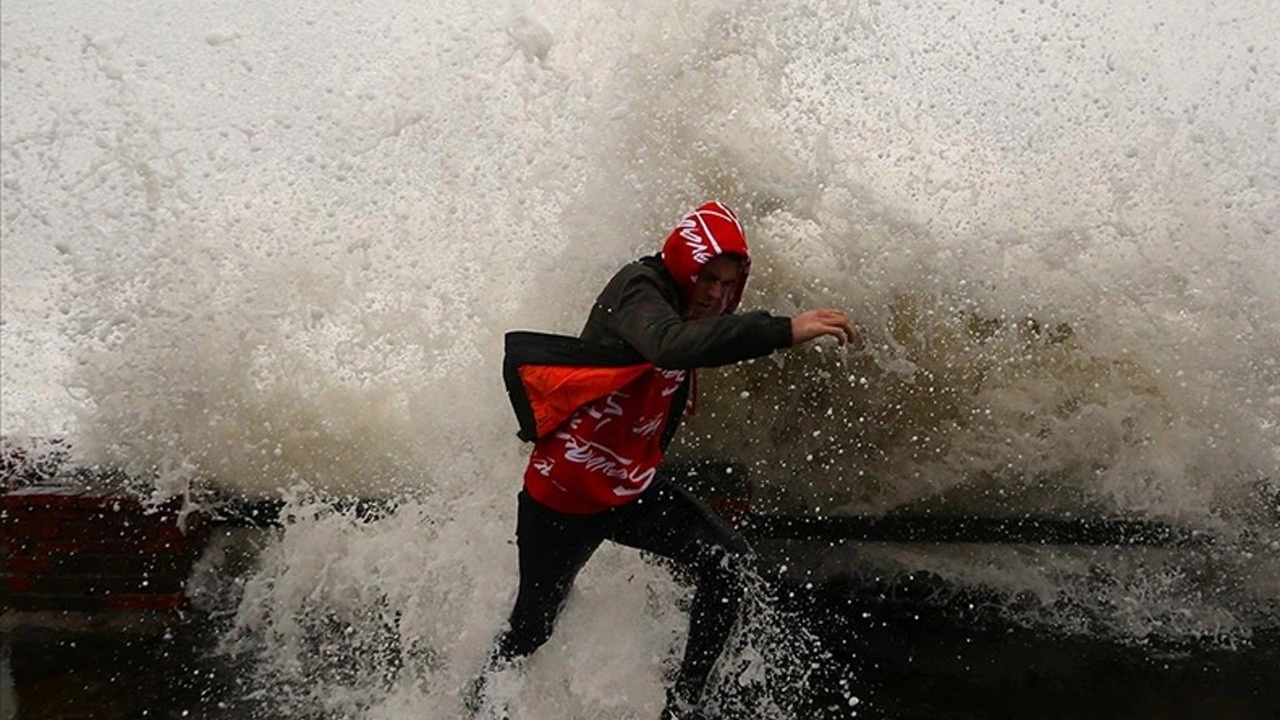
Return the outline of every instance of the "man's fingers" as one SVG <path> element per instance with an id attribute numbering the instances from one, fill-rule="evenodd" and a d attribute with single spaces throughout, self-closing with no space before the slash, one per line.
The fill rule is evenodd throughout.
<path id="1" fill-rule="evenodd" d="M 846 314 L 842 311 L 835 309 L 825 309 L 820 311 L 821 317 L 827 328 L 827 333 L 837 338 L 841 344 L 852 343 L 857 335 Z"/>
<path id="2" fill-rule="evenodd" d="M 838 322 L 824 321 L 821 324 L 820 334 L 832 336 L 842 345 L 848 342 L 850 337 L 844 326 Z"/>
<path id="3" fill-rule="evenodd" d="M 845 313 L 837 309 L 826 308 L 813 310 L 802 314 L 793 320 L 793 336 L 796 342 L 804 342 L 823 335 L 833 336 L 842 345 L 855 342 L 859 336 Z"/>
<path id="4" fill-rule="evenodd" d="M 847 341 L 843 329 L 840 325 L 829 320 L 824 320 L 822 328 L 823 334 L 836 338 L 839 343 L 843 345 Z"/>
<path id="5" fill-rule="evenodd" d="M 841 344 L 853 343 L 854 334 L 852 326 L 846 321 L 837 326 L 840 333 Z"/>
<path id="6" fill-rule="evenodd" d="M 846 317 L 843 322 L 842 326 L 847 338 L 847 342 L 851 344 L 857 343 L 858 335 L 856 330 L 848 319 Z"/>

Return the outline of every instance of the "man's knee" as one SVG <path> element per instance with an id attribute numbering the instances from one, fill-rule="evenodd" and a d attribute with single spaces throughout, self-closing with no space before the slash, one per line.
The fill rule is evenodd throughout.
<path id="1" fill-rule="evenodd" d="M 697 568 L 700 583 L 710 583 L 723 587 L 726 591 L 735 595 L 740 595 L 745 584 L 747 576 L 753 572 L 755 564 L 755 556 L 749 545 L 741 536 L 735 534 L 705 548 Z"/>
<path id="2" fill-rule="evenodd" d="M 753 549 L 743 536 L 735 532 L 727 539 L 723 547 L 729 563 L 748 570 L 755 565 L 755 555 Z"/>
<path id="3" fill-rule="evenodd" d="M 754 552 L 747 540 L 738 532 L 732 530 L 728 530 L 719 535 L 715 540 L 715 545 L 721 557 L 721 564 L 728 568 L 735 569 L 742 572 L 750 571 L 754 567 L 755 561 Z"/>

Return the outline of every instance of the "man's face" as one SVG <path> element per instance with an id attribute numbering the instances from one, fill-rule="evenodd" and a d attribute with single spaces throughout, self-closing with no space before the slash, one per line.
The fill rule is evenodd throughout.
<path id="1" fill-rule="evenodd" d="M 725 296 L 733 290 L 739 280 L 741 269 L 741 262 L 736 256 L 720 256 L 711 260 L 704 265 L 694 286 L 690 302 L 689 319 L 696 319 L 719 314 L 724 306 Z"/>

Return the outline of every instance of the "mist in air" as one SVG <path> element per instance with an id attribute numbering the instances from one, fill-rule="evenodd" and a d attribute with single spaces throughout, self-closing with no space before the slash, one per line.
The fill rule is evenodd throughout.
<path id="1" fill-rule="evenodd" d="M 625 261 L 656 250 L 672 223 L 705 199 L 725 200 L 741 215 L 755 259 L 744 306 L 788 314 L 820 305 L 847 309 L 865 340 L 858 349 L 819 344 L 700 376 L 700 407 L 672 452 L 745 464 L 761 511 L 1119 516 L 1160 520 L 1226 538 L 1212 557 L 1123 556 L 878 547 L 857 557 L 816 560 L 812 572 L 921 570 L 1037 602 L 1009 608 L 1020 621 L 1076 632 L 1246 639 L 1253 628 L 1278 622 L 1280 461 L 1280 54 L 1280 9 L 1262 0 L 1170 11 L 1093 2 L 954 3 L 663 2 L 623 8 L 604 3 L 379 3 L 223 3 L 182 6 L 155 2 L 6 7 L 0 38 L 3 431 L 8 437 L 69 437 L 79 460 L 155 477 L 157 492 L 288 499 L 288 520 L 242 588 L 221 587 L 213 559 L 196 593 L 230 619 L 223 651 L 244 654 L 284 707 L 376 717 L 455 717 L 457 689 L 477 667 L 515 592 L 514 501 L 525 458 L 500 380 L 502 333 L 513 328 L 576 333 L 602 284 Z M 587 568 L 553 642 L 509 688 L 523 718 L 650 717 L 661 706 L 662 658 L 683 640 L 683 592 L 664 570 L 608 547 Z M 347 647 L 376 648 L 391 619 L 410 666 L 384 683 L 373 651 L 364 672 L 329 677 L 314 643 L 332 623 L 351 627 Z M 737 653 L 778 653 L 765 664 L 801 683 L 763 609 Z M 348 496 L 398 499 L 397 511 L 371 524 L 331 510 L 324 500 Z"/>

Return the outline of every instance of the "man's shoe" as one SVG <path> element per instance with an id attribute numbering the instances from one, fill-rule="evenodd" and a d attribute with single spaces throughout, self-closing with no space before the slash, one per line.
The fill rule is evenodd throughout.
<path id="1" fill-rule="evenodd" d="M 667 702 L 660 716 L 660 720 L 712 720 L 712 718 L 693 703 L 681 699 L 671 692 L 667 693 Z"/>
<path id="2" fill-rule="evenodd" d="M 468 720 L 507 720 L 508 714 L 504 703 L 495 701 L 488 697 L 488 685 L 492 675 L 492 669 L 486 669 L 471 681 L 463 691 L 464 718 Z"/>
<path id="3" fill-rule="evenodd" d="M 487 681 L 487 673 L 483 672 L 478 675 L 463 689 L 462 700 L 466 718 L 476 718 L 484 704 L 484 694 Z"/>

